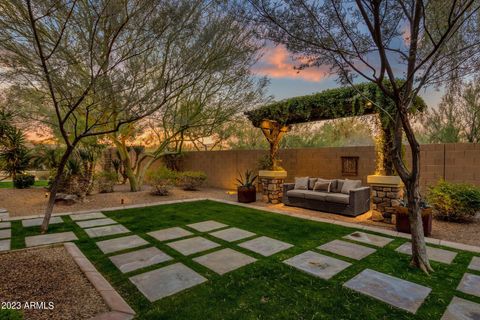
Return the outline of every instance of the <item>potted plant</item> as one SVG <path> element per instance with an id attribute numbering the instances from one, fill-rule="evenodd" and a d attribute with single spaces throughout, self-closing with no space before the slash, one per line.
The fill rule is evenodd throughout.
<path id="1" fill-rule="evenodd" d="M 400 232 L 411 233 L 409 220 L 408 213 L 408 203 L 405 201 L 401 201 L 401 205 L 396 208 L 396 230 Z M 424 200 L 420 200 L 420 209 L 421 211 L 423 228 L 425 236 L 430 236 L 432 229 L 432 207 Z"/>
<path id="2" fill-rule="evenodd" d="M 243 203 L 250 203 L 256 201 L 256 188 L 254 182 L 257 178 L 257 176 L 252 174 L 254 173 L 248 169 L 243 177 L 240 173 L 240 178 L 235 179 L 239 182 L 237 189 L 238 202 Z"/>

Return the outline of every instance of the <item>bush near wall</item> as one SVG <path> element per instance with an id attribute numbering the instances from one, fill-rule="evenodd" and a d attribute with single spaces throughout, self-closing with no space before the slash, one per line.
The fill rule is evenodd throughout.
<path id="1" fill-rule="evenodd" d="M 152 171 L 147 174 L 147 182 L 156 189 L 151 193 L 155 195 L 165 196 L 169 194 L 170 189 L 174 186 L 176 181 L 178 177 L 178 173 L 165 167 L 161 167 L 156 170 Z"/>
<path id="2" fill-rule="evenodd" d="M 35 181 L 35 176 L 34 176 L 30 174 L 18 174 L 13 181 L 14 187 L 18 189 L 23 189 L 28 188 L 34 185 Z"/>
<path id="3" fill-rule="evenodd" d="M 202 171 L 185 171 L 183 172 L 178 172 L 179 177 L 178 175 L 177 181 L 178 185 L 184 190 L 191 191 L 199 190 L 197 189 L 206 181 L 207 177 L 207 175 Z"/>

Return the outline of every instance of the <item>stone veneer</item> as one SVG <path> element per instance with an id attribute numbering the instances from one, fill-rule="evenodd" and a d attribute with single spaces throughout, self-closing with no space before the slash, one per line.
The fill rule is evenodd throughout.
<path id="1" fill-rule="evenodd" d="M 368 176 L 368 182 L 372 189 L 372 209 L 377 211 L 381 213 L 387 223 L 392 222 L 392 214 L 396 214 L 396 207 L 400 206 L 400 202 L 404 196 L 404 188 L 402 183 L 398 181 L 400 179 L 396 176 L 388 177 L 380 176 Z M 378 177 L 378 179 L 374 178 Z"/>
<path id="2" fill-rule="evenodd" d="M 287 176 L 287 171 L 279 171 L 259 170 L 259 181 L 262 187 L 262 200 L 263 202 L 275 204 L 280 203 L 283 195 L 283 184 Z"/>

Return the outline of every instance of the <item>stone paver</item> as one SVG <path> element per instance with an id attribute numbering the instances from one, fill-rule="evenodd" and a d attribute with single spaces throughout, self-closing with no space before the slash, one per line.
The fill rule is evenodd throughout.
<path id="1" fill-rule="evenodd" d="M 76 214 L 70 215 L 71 219 L 74 221 L 89 220 L 93 219 L 106 218 L 106 217 L 103 213 L 99 212 L 94 212 L 94 213 Z"/>
<path id="2" fill-rule="evenodd" d="M 195 238 L 190 238 L 173 242 L 167 243 L 167 245 L 186 256 L 218 247 L 221 245 L 209 240 L 202 237 L 193 237 Z"/>
<path id="3" fill-rule="evenodd" d="M 369 269 L 366 269 L 345 283 L 344 286 L 351 289 L 379 300 L 401 309 L 414 313 L 416 312 L 431 291 L 431 289 L 420 285 Z"/>
<path id="4" fill-rule="evenodd" d="M 207 279 L 181 263 L 177 263 L 145 273 L 134 276 L 129 279 L 145 296 L 148 300 L 152 302 L 177 293 L 207 281 Z"/>
<path id="5" fill-rule="evenodd" d="M 123 273 L 131 272 L 132 271 L 156 264 L 168 261 L 174 259 L 155 247 L 151 247 L 131 252 L 110 257 L 110 259 L 115 266 Z"/>
<path id="6" fill-rule="evenodd" d="M 440 262 L 448 264 L 451 264 L 457 254 L 456 252 L 446 250 L 427 246 L 427 254 L 429 258 L 429 260 Z M 412 254 L 412 247 L 411 249 L 412 244 L 410 242 L 406 242 L 396 249 L 395 251 L 405 254 L 410 255 Z"/>
<path id="7" fill-rule="evenodd" d="M 480 297 L 480 276 L 468 273 L 465 273 L 457 289 L 458 290 L 463 292 L 469 294 L 479 297 Z"/>
<path id="8" fill-rule="evenodd" d="M 102 218 L 104 219 L 100 219 L 88 220 L 76 222 L 78 226 L 79 226 L 82 228 L 89 228 L 93 227 L 109 225 L 118 223 L 114 220 L 109 218 Z"/>
<path id="9" fill-rule="evenodd" d="M 11 242 L 10 238 L 5 240 L 0 240 L 0 251 L 5 251 L 10 250 Z"/>
<path id="10" fill-rule="evenodd" d="M 316 248 L 318 249 L 334 253 L 343 256 L 357 260 L 360 260 L 375 252 L 376 250 L 372 248 L 340 240 L 333 240 Z"/>
<path id="11" fill-rule="evenodd" d="M 307 251 L 284 261 L 283 262 L 300 270 L 317 277 L 327 280 L 334 276 L 348 267 L 352 264 L 347 262 L 327 256 L 311 251 Z"/>
<path id="12" fill-rule="evenodd" d="M 225 227 L 228 227 L 225 224 L 211 220 L 207 220 L 209 221 L 205 221 L 197 223 L 186 225 L 189 227 L 201 232 L 207 232 Z"/>
<path id="13" fill-rule="evenodd" d="M 74 233 L 70 231 L 70 232 L 55 233 L 32 236 L 26 237 L 25 240 L 26 246 L 28 247 L 44 245 L 71 241 L 78 240 L 78 239 Z"/>
<path id="14" fill-rule="evenodd" d="M 36 219 L 32 219 L 22 220 L 22 226 L 24 227 L 28 227 L 41 226 L 43 222 L 43 218 L 34 218 Z M 49 224 L 59 224 L 64 222 L 62 218 L 60 217 L 51 217 Z"/>
<path id="15" fill-rule="evenodd" d="M 0 232 L 0 239 L 11 238 L 11 229 L 1 229 Z"/>
<path id="16" fill-rule="evenodd" d="M 257 238 L 238 244 L 240 247 L 244 248 L 265 256 L 269 256 L 293 247 L 293 245 L 288 243 L 264 236 Z"/>
<path id="17" fill-rule="evenodd" d="M 348 235 L 343 237 L 343 238 L 352 240 L 372 245 L 379 247 L 383 247 L 395 239 L 380 236 L 362 232 L 357 231 L 350 234 Z"/>
<path id="18" fill-rule="evenodd" d="M 213 236 L 229 242 L 232 242 L 251 237 L 257 234 L 242 229 L 236 228 L 230 228 L 218 231 L 209 234 Z"/>
<path id="19" fill-rule="evenodd" d="M 480 271 L 480 257 L 473 257 L 468 267 L 468 269 L 479 271 Z"/>
<path id="20" fill-rule="evenodd" d="M 171 227 L 173 228 L 168 228 L 150 232 L 146 233 L 159 241 L 166 241 L 184 237 L 192 235 L 193 233 L 179 227 Z"/>
<path id="21" fill-rule="evenodd" d="M 142 238 L 136 235 L 127 236 L 108 240 L 101 241 L 96 243 L 102 252 L 106 254 L 119 251 L 137 247 L 146 245 L 149 243 Z"/>
<path id="22" fill-rule="evenodd" d="M 11 228 L 11 222 L 0 222 L 0 229 Z"/>
<path id="23" fill-rule="evenodd" d="M 195 258 L 193 260 L 198 263 L 212 270 L 221 275 L 237 269 L 244 266 L 257 261 L 256 259 L 244 254 L 228 248 L 226 248 L 206 255 Z"/>
<path id="24" fill-rule="evenodd" d="M 113 225 L 98 227 L 83 230 L 87 233 L 88 236 L 92 238 L 101 237 L 120 234 L 128 233 L 131 231 L 122 225 L 118 224 L 117 225 Z"/>
<path id="25" fill-rule="evenodd" d="M 480 304 L 466 300 L 457 297 L 453 297 L 453 298 L 444 314 L 440 320 L 476 320 L 480 319 Z"/>

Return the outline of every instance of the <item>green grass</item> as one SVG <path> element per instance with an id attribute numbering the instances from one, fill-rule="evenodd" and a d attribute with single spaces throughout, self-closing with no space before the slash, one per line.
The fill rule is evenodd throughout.
<path id="1" fill-rule="evenodd" d="M 472 257 L 471 253 L 460 251 L 451 265 L 432 262 L 435 272 L 429 276 L 409 266 L 408 256 L 395 252 L 396 248 L 407 240 L 398 238 L 361 261 L 356 261 L 324 252 L 323 253 L 351 262 L 352 266 L 327 281 L 305 274 L 282 263 L 286 259 L 353 232 L 355 229 L 300 219 L 212 201 L 202 201 L 104 213 L 174 258 L 172 261 L 123 275 L 97 247 L 94 240 L 87 237 L 84 231 L 74 224 L 69 217 L 65 217 L 66 223 L 62 225 L 52 225 L 50 232 L 73 230 L 79 238 L 77 244 L 88 257 L 136 311 L 139 319 L 440 319 L 454 295 L 480 303 L 480 298 L 467 295 L 455 290 Z M 146 234 L 150 231 L 212 219 L 223 223 L 294 244 L 293 248 L 269 257 L 264 257 L 238 247 L 235 243 L 229 243 L 202 233 L 197 233 L 222 245 L 255 257 L 259 261 L 221 276 L 194 262 L 192 258 L 206 253 L 185 257 Z M 369 268 L 432 288 L 430 295 L 415 315 L 342 287 L 344 283 L 366 268 Z M 153 303 L 149 302 L 127 278 L 134 275 L 176 262 L 181 262 L 203 275 L 208 282 Z M 14 222 L 12 247 L 24 247 L 24 236 L 38 234 L 38 228 L 21 228 L 20 222 Z"/>
<path id="2" fill-rule="evenodd" d="M 46 187 L 48 184 L 48 180 L 36 180 L 34 184 L 34 187 Z M 0 189 L 3 188 L 13 188 L 13 182 L 11 181 L 1 181 L 0 184 Z"/>

